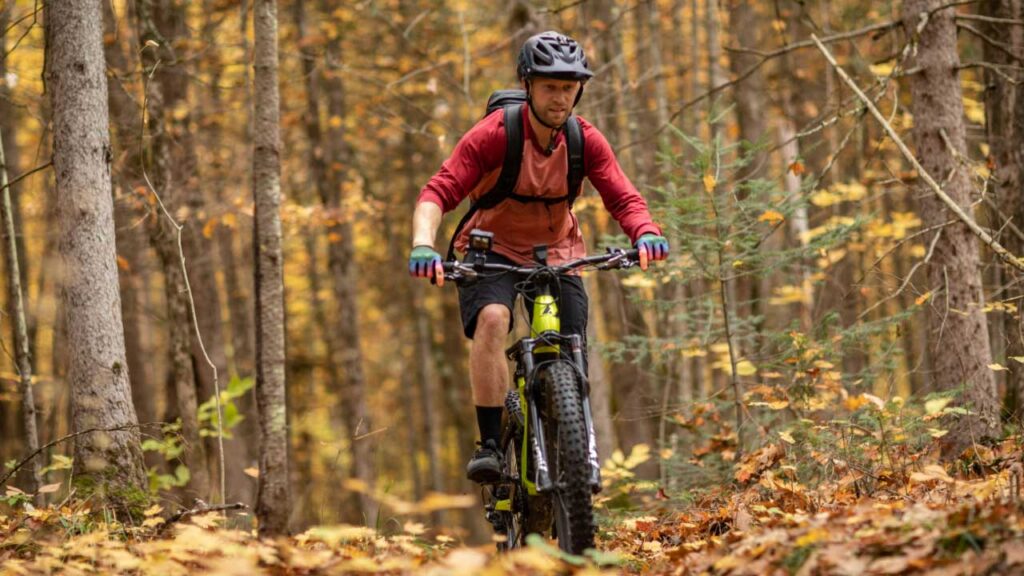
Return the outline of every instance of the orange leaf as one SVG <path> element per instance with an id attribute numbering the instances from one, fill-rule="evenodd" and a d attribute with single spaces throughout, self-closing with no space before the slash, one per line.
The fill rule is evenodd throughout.
<path id="1" fill-rule="evenodd" d="M 778 211 L 769 209 L 767 210 L 758 217 L 758 221 L 763 222 L 767 222 L 774 225 L 784 220 L 784 216 L 780 213 Z"/>
<path id="2" fill-rule="evenodd" d="M 204 238 L 210 239 L 213 235 L 217 224 L 217 218 L 211 218 L 204 224 L 202 235 L 203 233 Z"/>
<path id="3" fill-rule="evenodd" d="M 799 176 L 805 173 L 806 169 L 802 162 L 798 161 L 795 161 L 789 165 L 789 170 L 793 175 Z"/>

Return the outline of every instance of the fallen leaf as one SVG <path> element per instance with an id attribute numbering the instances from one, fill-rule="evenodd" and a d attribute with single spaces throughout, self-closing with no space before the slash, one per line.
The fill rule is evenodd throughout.
<path id="1" fill-rule="evenodd" d="M 38 494 L 44 494 L 56 492 L 62 485 L 59 481 L 58 483 L 49 484 L 43 486 L 38 489 Z"/>

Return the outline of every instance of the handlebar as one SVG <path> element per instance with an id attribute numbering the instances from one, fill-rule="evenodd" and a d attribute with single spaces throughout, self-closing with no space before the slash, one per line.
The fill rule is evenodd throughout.
<path id="1" fill-rule="evenodd" d="M 607 253 L 578 259 L 556 266 L 537 264 L 526 266 L 519 266 L 496 263 L 486 263 L 478 264 L 455 261 L 443 262 L 436 271 L 444 274 L 436 273 L 433 280 L 441 287 L 445 280 L 459 281 L 478 278 L 482 272 L 512 273 L 530 276 L 541 272 L 556 275 L 564 274 L 583 267 L 592 266 L 599 270 L 626 269 L 638 265 L 643 269 L 647 268 L 647 250 L 609 248 Z"/>

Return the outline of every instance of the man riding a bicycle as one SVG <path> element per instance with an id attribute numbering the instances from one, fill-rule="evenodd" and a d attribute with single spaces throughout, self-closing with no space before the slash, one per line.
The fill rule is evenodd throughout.
<path id="1" fill-rule="evenodd" d="M 607 140 L 597 128 L 572 114 L 587 81 L 594 75 L 578 42 L 557 32 L 546 32 L 530 37 L 520 49 L 516 70 L 527 99 L 513 118 L 522 118 L 523 149 L 514 188 L 495 205 L 474 211 L 455 239 L 454 248 L 466 253 L 470 229 L 483 229 L 494 233 L 493 244 L 486 261 L 518 266 L 532 262 L 534 245 L 547 245 L 547 263 L 557 265 L 585 256 L 585 243 L 571 204 L 579 190 L 570 190 L 572 183 L 570 151 L 567 122 L 578 122 L 582 135 L 582 171 L 600 195 L 604 205 L 637 248 L 645 251 L 652 261 L 667 258 L 668 244 L 659 227 L 653 223 L 645 200 L 622 171 Z M 459 287 L 459 300 L 464 333 L 471 340 L 470 375 L 480 435 L 480 446 L 467 466 L 467 478 L 478 483 L 496 482 L 502 475 L 500 443 L 504 402 L 511 383 L 504 349 L 507 335 L 512 330 L 512 315 L 519 279 L 511 275 L 494 275 Z M 497 186 L 507 157 L 506 114 L 489 114 L 464 135 L 450 156 L 420 192 L 413 218 L 413 244 L 409 266 L 412 276 L 432 278 L 440 274 L 441 255 L 433 247 L 443 213 L 454 210 L 467 195 L 476 204 Z M 568 275 L 560 281 L 561 332 L 586 337 L 588 298 L 579 275 Z"/>

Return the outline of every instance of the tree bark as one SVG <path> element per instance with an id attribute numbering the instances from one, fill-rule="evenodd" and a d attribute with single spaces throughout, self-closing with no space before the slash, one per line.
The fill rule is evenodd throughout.
<path id="1" fill-rule="evenodd" d="M 99 0 L 83 0 L 49 5 L 47 33 L 51 60 L 47 75 L 54 116 L 54 165 L 57 186 L 64 288 L 63 294 L 69 342 L 70 362 L 68 379 L 72 393 L 72 425 L 77 432 L 95 427 L 108 428 L 138 425 L 131 398 L 118 286 L 110 176 L 111 151 L 108 132 L 107 83 L 102 44 L 102 17 Z M 84 492 L 93 492 L 117 509 L 137 512 L 146 491 L 145 477 L 137 427 L 118 431 L 86 434 L 75 439 L 74 473 Z"/>
<path id="2" fill-rule="evenodd" d="M 284 298 L 281 221 L 280 99 L 278 85 L 277 0 L 256 0 L 253 13 L 255 34 L 254 67 L 255 73 L 253 178 L 255 213 L 254 229 L 257 345 L 256 350 L 257 379 L 256 384 L 261 436 L 259 481 L 256 510 L 260 535 L 278 535 L 287 532 L 291 496 L 288 474 L 288 433 L 286 404 Z"/>
<path id="3" fill-rule="evenodd" d="M 965 225 L 959 222 L 945 228 L 928 267 L 929 286 L 937 293 L 928 309 L 932 369 L 937 389 L 944 391 L 963 390 L 959 402 L 969 407 L 970 413 L 951 423 L 950 433 L 944 439 L 944 455 L 954 457 L 973 442 L 997 434 L 999 422 L 994 378 L 990 367 L 991 359 L 986 319 L 982 311 L 983 299 L 977 239 Z M 919 68 L 920 72 L 910 77 L 911 109 L 915 119 L 912 134 L 922 167 L 936 179 L 943 179 L 948 195 L 966 210 L 970 210 L 971 199 L 970 176 L 953 155 L 965 153 L 965 132 L 961 94 L 957 71 L 959 61 L 953 8 L 935 11 L 917 40 L 917 52 L 908 63 L 908 68 Z M 939 225 L 949 219 L 949 213 L 931 190 L 919 185 L 916 194 L 924 227 Z M 914 38 L 922 14 L 938 9 L 942 0 L 908 0 L 902 8 L 903 26 L 908 36 Z"/>
<path id="4" fill-rule="evenodd" d="M 177 219 L 188 216 L 184 208 L 187 184 L 176 179 L 189 172 L 174 149 L 180 145 L 174 139 L 182 134 L 178 110 L 186 108 L 187 75 L 173 48 L 179 24 L 173 0 L 139 0 L 137 4 L 140 50 L 145 75 L 152 78 L 146 89 L 146 97 L 149 132 L 152 138 L 150 179 L 161 201 L 152 208 L 149 220 L 150 241 L 159 258 L 164 278 L 172 378 L 185 447 L 185 462 L 190 472 L 190 488 L 199 498 L 211 498 L 211 484 L 204 439 L 199 435 L 197 380 L 191 352 L 192 340 L 190 305 L 179 245 L 177 224 L 161 209 L 160 204 Z"/>

